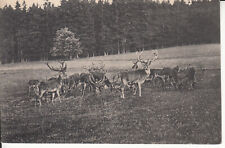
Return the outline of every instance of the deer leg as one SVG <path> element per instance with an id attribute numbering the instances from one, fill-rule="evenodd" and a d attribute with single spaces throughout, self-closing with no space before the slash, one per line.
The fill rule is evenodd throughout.
<path id="1" fill-rule="evenodd" d="M 35 97 L 35 108 L 37 106 L 37 102 L 39 102 L 40 107 L 41 105 L 41 96 L 40 98 L 37 94 Z"/>
<path id="2" fill-rule="evenodd" d="M 137 91 L 137 89 L 135 85 L 135 84 L 132 85 L 133 91 L 133 95 L 136 95 Z"/>
<path id="3" fill-rule="evenodd" d="M 88 85 L 89 89 L 89 92 L 93 92 L 91 91 L 94 90 L 94 86 L 91 84 Z"/>
<path id="4" fill-rule="evenodd" d="M 84 97 L 84 93 L 86 89 L 86 83 L 83 83 L 82 90 L 82 97 Z"/>
<path id="5" fill-rule="evenodd" d="M 54 104 L 55 92 L 52 92 L 51 96 L 52 94 L 52 104 Z"/>
<path id="6" fill-rule="evenodd" d="M 31 86 L 29 86 L 28 90 L 28 94 L 29 98 L 31 95 L 30 94 L 31 90 Z"/>
<path id="7" fill-rule="evenodd" d="M 141 97 L 141 83 L 138 83 L 139 91 L 139 97 Z"/>
<path id="8" fill-rule="evenodd" d="M 111 93 L 113 90 L 113 86 L 114 85 L 110 84 L 110 89 Z"/>
<path id="9" fill-rule="evenodd" d="M 35 99 L 35 108 L 37 105 L 37 103 L 38 101 L 41 107 L 41 103 L 39 98 L 37 96 Z"/>
<path id="10" fill-rule="evenodd" d="M 59 90 L 56 91 L 58 98 L 59 96 L 59 100 L 61 104 L 61 99 L 60 95 Z"/>
<path id="11" fill-rule="evenodd" d="M 41 90 L 43 91 L 40 90 L 40 94 L 38 98 L 37 96 L 40 106 L 41 106 L 41 100 L 45 92 L 46 91 Z"/>
<path id="12" fill-rule="evenodd" d="M 40 97 L 38 100 L 39 102 L 40 107 L 42 105 Z"/>
<path id="13" fill-rule="evenodd" d="M 122 93 L 121 98 L 125 99 L 123 98 L 125 98 L 124 93 L 124 87 L 121 87 L 121 91 Z"/>
<path id="14" fill-rule="evenodd" d="M 35 108 L 37 105 L 38 97 L 36 97 L 35 100 Z"/>

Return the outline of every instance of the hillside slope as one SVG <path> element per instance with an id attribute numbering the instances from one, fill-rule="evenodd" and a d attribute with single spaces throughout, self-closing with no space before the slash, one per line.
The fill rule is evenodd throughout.
<path id="1" fill-rule="evenodd" d="M 183 67 L 189 64 L 198 68 L 210 68 L 208 69 L 216 68 L 220 68 L 220 44 L 205 44 L 201 45 L 197 45 L 181 46 L 159 49 L 158 48 L 159 59 L 151 64 L 152 68 L 173 67 L 177 65 Z M 127 54 L 114 55 L 94 57 L 89 58 L 77 59 L 71 61 L 67 61 L 67 65 L 69 71 L 73 69 L 73 71 L 81 71 L 84 66 L 88 66 L 93 63 L 97 64 L 101 62 L 105 64 L 106 69 L 129 69 L 132 65 L 132 61 L 137 58 L 137 53 L 125 53 Z M 0 70 L 6 70 L 39 69 L 48 69 L 45 63 L 48 61 L 41 61 L 39 62 L 34 62 L 24 63 L 12 64 L 0 65 Z M 142 57 L 145 59 L 152 58 L 152 51 L 148 50 L 143 52 Z M 53 65 L 57 66 L 57 62 L 53 61 L 48 62 Z"/>

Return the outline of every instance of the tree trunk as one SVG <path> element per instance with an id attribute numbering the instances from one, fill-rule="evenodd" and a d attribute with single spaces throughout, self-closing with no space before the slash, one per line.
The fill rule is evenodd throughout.
<path id="1" fill-rule="evenodd" d="M 119 39 L 117 45 L 118 43 L 118 54 L 120 54 L 120 50 Z"/>

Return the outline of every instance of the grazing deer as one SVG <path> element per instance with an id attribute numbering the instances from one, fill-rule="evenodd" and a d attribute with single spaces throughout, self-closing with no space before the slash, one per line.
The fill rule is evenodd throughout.
<path id="1" fill-rule="evenodd" d="M 90 76 L 90 73 L 81 73 L 80 76 L 80 81 L 82 88 L 82 96 L 83 98 L 87 85 L 89 87 L 89 91 L 91 91 L 92 87 L 91 83 L 90 82 L 90 78 L 89 80 Z"/>
<path id="2" fill-rule="evenodd" d="M 107 77 L 106 78 L 106 74 L 105 76 L 106 70 L 104 68 L 105 65 L 103 63 L 99 63 L 102 64 L 99 66 L 92 63 L 92 66 L 87 68 L 88 67 L 84 67 L 84 69 L 88 70 L 88 73 L 81 73 L 80 76 L 80 81 L 82 85 L 82 96 L 84 96 L 84 92 L 85 92 L 87 86 L 89 86 L 90 90 L 90 92 L 92 88 L 95 92 L 97 94 L 101 92 L 103 88 L 111 88 L 111 92 L 112 91 L 112 87 L 111 83 Z"/>
<path id="3" fill-rule="evenodd" d="M 131 67 L 136 69 L 136 70 L 129 71 L 123 72 L 120 75 L 122 84 L 121 89 L 122 94 L 121 97 L 124 98 L 125 98 L 124 94 L 125 86 L 132 87 L 134 90 L 134 96 L 136 93 L 136 86 L 135 86 L 137 83 L 139 90 L 139 95 L 141 98 L 141 86 L 145 81 L 145 80 L 149 78 L 150 72 L 150 67 L 149 67 L 152 61 L 154 61 L 158 58 L 158 54 L 157 53 L 156 55 L 154 51 L 154 56 L 153 59 L 143 60 L 141 58 L 141 54 L 144 52 L 140 52 L 142 53 L 138 56 L 137 62 L 134 63 L 136 66 L 138 62 L 141 62 L 143 66 L 143 68 L 141 69 L 137 69 L 138 67 L 135 66 Z"/>
<path id="4" fill-rule="evenodd" d="M 190 89 L 194 89 L 196 83 L 195 79 L 195 75 L 196 71 L 194 67 L 187 67 L 186 69 L 180 70 L 178 74 L 177 73 L 176 84 L 178 86 L 175 86 L 179 89 L 186 87 L 187 87 L 188 83 L 190 86 L 189 90 Z"/>
<path id="5" fill-rule="evenodd" d="M 66 80 L 67 86 L 68 84 L 69 89 L 73 89 L 77 87 L 80 82 L 80 77 L 79 73 L 74 73 L 74 74 L 69 76 Z"/>
<path id="6" fill-rule="evenodd" d="M 108 78 L 106 77 L 104 73 L 98 72 L 94 72 L 90 73 L 81 73 L 80 76 L 80 81 L 82 88 L 82 98 L 84 95 L 85 91 L 87 87 L 89 87 L 89 91 L 94 90 L 95 90 L 96 95 L 97 94 L 101 92 L 103 88 L 107 87 L 108 89 L 109 87 L 112 92 L 112 85 Z"/>
<path id="7" fill-rule="evenodd" d="M 166 87 L 166 84 L 168 84 L 174 87 L 175 87 L 176 79 L 177 79 L 177 75 L 179 70 L 179 66 L 177 66 L 173 68 L 167 67 L 162 68 L 164 69 L 152 71 L 150 72 L 154 73 L 154 78 L 161 79 L 163 83 L 162 82 L 162 86 L 165 90 Z"/>

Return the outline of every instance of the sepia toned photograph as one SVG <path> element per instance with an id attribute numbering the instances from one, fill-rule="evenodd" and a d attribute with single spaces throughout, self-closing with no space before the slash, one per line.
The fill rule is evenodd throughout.
<path id="1" fill-rule="evenodd" d="M 0 123 L 1 143 L 40 143 L 105 144 L 220 144 L 222 140 L 221 101 L 221 75 L 220 0 L 215 0 L 0 0 Z"/>

